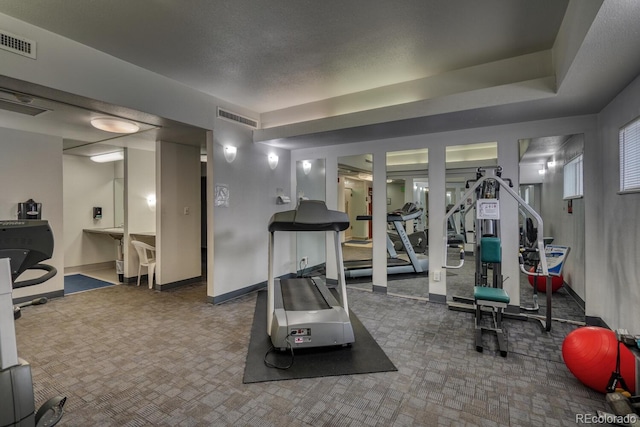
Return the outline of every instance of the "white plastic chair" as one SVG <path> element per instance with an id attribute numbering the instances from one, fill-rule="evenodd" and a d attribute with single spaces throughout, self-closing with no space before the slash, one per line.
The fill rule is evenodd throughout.
<path id="1" fill-rule="evenodd" d="M 136 250 L 139 258 L 139 262 L 138 277 L 137 286 L 140 286 L 141 270 L 142 267 L 146 267 L 148 272 L 148 279 L 149 289 L 153 289 L 153 279 L 156 262 L 156 248 L 150 245 L 140 241 L 131 241 L 132 244 Z"/>

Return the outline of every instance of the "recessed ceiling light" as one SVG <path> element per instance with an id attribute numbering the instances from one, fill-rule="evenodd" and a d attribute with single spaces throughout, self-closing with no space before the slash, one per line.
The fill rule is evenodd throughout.
<path id="1" fill-rule="evenodd" d="M 95 162 L 102 163 L 122 160 L 124 159 L 124 155 L 122 151 L 116 151 L 118 152 L 113 152 L 99 155 L 91 156 L 90 159 L 91 160 Z"/>
<path id="2" fill-rule="evenodd" d="M 96 128 L 107 132 L 118 133 L 133 133 L 137 132 L 140 128 L 137 124 L 130 121 L 125 120 L 116 118 L 96 118 L 91 120 L 91 125 Z"/>

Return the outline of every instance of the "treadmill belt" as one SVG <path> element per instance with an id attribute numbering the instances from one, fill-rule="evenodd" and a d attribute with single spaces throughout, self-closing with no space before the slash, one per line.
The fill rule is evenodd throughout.
<path id="1" fill-rule="evenodd" d="M 292 279 L 281 279 L 280 283 L 284 309 L 287 311 L 298 311 L 319 310 L 330 309 L 331 307 L 326 301 L 311 278 L 294 278 Z"/>
<path id="2" fill-rule="evenodd" d="M 357 260 L 345 261 L 343 264 L 346 270 L 352 270 L 366 268 L 372 268 L 373 263 L 371 259 L 366 260 Z M 387 267 L 402 265 L 411 265 L 411 263 L 401 258 L 393 258 L 387 257 Z"/>

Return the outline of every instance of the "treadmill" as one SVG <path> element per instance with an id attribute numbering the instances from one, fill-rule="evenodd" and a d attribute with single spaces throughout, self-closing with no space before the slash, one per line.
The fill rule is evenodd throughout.
<path id="1" fill-rule="evenodd" d="M 427 273 L 429 266 L 428 257 L 423 254 L 416 254 L 402 223 L 420 217 L 422 213 L 422 209 L 417 208 L 415 204 L 411 203 L 407 203 L 400 209 L 387 213 L 387 222 L 392 224 L 403 247 L 404 247 L 406 254 L 398 254 L 395 249 L 393 242 L 387 232 L 387 251 L 389 255 L 387 258 L 387 274 L 416 273 Z M 373 272 L 373 260 L 362 260 L 346 261 L 344 264 L 346 278 L 367 277 L 372 276 Z M 355 219 L 362 220 L 372 220 L 372 215 L 360 215 Z"/>
<path id="2" fill-rule="evenodd" d="M 350 321 L 340 238 L 340 233 L 349 227 L 348 215 L 344 212 L 328 210 L 324 202 L 315 200 L 301 200 L 297 209 L 274 214 L 269 223 L 268 301 L 267 320 L 267 331 L 275 348 L 283 351 L 287 349 L 347 345 L 355 341 L 353 329 Z M 338 301 L 327 287 L 325 280 L 319 277 L 307 278 L 292 278 L 286 279 L 274 278 L 273 268 L 274 262 L 274 235 L 276 231 L 297 232 L 333 232 L 334 236 L 338 274 Z"/>
<path id="3" fill-rule="evenodd" d="M 12 293 L 13 289 L 37 285 L 48 280 L 57 274 L 56 268 L 40 262 L 52 258 L 54 243 L 52 232 L 47 220 L 0 220 L 0 426 L 11 427 L 55 426 L 63 416 L 63 408 L 67 397 L 57 396 L 45 402 L 36 413 L 35 406 L 35 397 L 30 364 L 18 356 L 14 321 L 21 316 L 20 308 L 25 306 L 45 303 L 47 298 L 40 298 L 14 306 Z M 18 277 L 27 270 L 44 270 L 45 274 L 32 279 L 17 281 Z"/>

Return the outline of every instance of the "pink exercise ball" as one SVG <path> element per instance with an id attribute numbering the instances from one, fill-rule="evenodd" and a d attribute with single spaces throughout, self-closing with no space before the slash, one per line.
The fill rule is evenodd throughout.
<path id="1" fill-rule="evenodd" d="M 616 361 L 618 341 L 614 332 L 608 329 L 600 327 L 581 327 L 571 332 L 565 337 L 562 347 L 562 354 L 564 362 L 573 375 L 585 385 L 602 393 L 606 393 L 606 387 L 616 366 Z M 635 378 L 635 357 L 625 345 L 621 344 L 620 349 L 621 362 L 620 372 L 630 390 L 633 395 L 636 389 Z M 621 388 L 620 383 L 616 387 Z"/>

